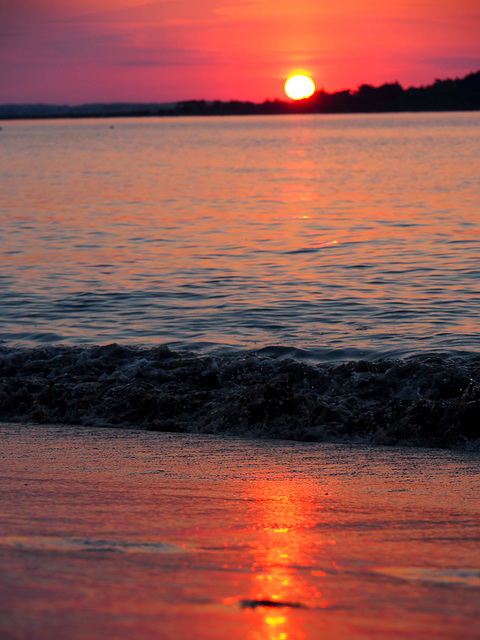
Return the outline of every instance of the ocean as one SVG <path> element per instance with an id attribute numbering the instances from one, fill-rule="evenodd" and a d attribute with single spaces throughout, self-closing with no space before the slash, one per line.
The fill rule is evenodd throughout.
<path id="1" fill-rule="evenodd" d="M 0 461 L 2 472 L 0 544 L 0 636 L 8 639 L 224 640 L 373 640 L 478 640 L 479 584 L 480 316 L 479 113 L 434 114 L 76 120 L 4 122 L 0 131 Z"/>
<path id="2" fill-rule="evenodd" d="M 479 185 L 480 113 L 448 113 L 26 121 L 2 123 L 0 169 L 0 420 L 145 428 L 150 430 L 211 433 L 298 440 L 476 447 L 480 438 L 480 192 Z"/>

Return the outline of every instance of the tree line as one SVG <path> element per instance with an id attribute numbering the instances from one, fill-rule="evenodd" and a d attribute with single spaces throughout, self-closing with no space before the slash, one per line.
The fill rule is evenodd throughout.
<path id="1" fill-rule="evenodd" d="M 40 104 L 0 105 L 0 119 L 41 118 L 67 118 L 145 116 L 168 116 L 261 115 L 289 114 L 300 113 L 321 113 L 325 114 L 346 113 L 422 112 L 429 111 L 465 111 L 480 110 L 480 70 L 459 79 L 436 80 L 429 86 L 404 88 L 397 82 L 384 84 L 377 87 L 363 83 L 357 90 L 347 90 L 331 93 L 321 90 L 314 93 L 311 97 L 296 101 L 278 100 L 266 100 L 261 103 L 245 101 L 221 101 L 191 100 L 168 104 L 154 103 L 109 103 L 87 104 L 77 106 Z"/>

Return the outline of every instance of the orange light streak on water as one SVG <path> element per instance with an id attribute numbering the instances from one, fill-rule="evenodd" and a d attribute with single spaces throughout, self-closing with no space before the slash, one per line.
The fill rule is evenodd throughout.
<path id="1" fill-rule="evenodd" d="M 324 609 L 332 603 L 322 596 L 321 579 L 325 572 L 315 571 L 312 565 L 329 562 L 322 550 L 327 541 L 318 538 L 318 531 L 314 530 L 321 522 L 326 523 L 329 519 L 328 512 L 320 510 L 321 492 L 309 492 L 309 485 L 292 480 L 273 482 L 266 481 L 255 483 L 255 500 L 250 514 L 256 535 L 251 547 L 252 563 L 252 582 L 249 597 L 253 603 L 259 603 L 251 617 L 251 626 L 248 636 L 249 640 L 299 640 L 305 637 L 302 627 L 302 618 L 297 615 L 298 608 Z M 271 606 L 262 606 L 261 602 L 272 603 Z"/>

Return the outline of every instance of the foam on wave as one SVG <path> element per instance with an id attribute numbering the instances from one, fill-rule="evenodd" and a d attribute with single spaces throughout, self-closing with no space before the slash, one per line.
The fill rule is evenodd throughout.
<path id="1" fill-rule="evenodd" d="M 478 447 L 480 443 L 480 356 L 425 356 L 413 358 L 314 364 L 250 353 L 218 356 L 200 356 L 183 352 L 174 352 L 165 346 L 143 349 L 114 344 L 100 347 L 80 347 L 0 348 L 0 420 L 11 421 L 126 427 L 163 431 L 192 432 L 311 441 L 364 442 L 393 445 Z"/>

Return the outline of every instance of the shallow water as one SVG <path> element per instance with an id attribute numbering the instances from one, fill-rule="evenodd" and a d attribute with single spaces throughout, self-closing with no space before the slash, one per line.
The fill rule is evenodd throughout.
<path id="1" fill-rule="evenodd" d="M 0 629 L 1 637 L 70 640 L 99 639 L 104 637 L 172 640 L 178 638 L 250 640 L 387 639 L 477 640 L 478 636 L 478 602 L 480 585 L 478 497 L 479 483 L 478 453 L 278 442 L 274 443 L 194 435 L 160 434 L 123 430 L 0 425 L 2 469 L 0 552 Z"/>
<path id="2" fill-rule="evenodd" d="M 399 357 L 433 351 L 479 351 L 480 277 L 480 236 L 478 151 L 480 147 L 480 114 L 430 114 L 104 120 L 4 123 L 1 134 L 0 249 L 1 271 L 0 338 L 7 345 L 71 344 L 165 344 L 194 350 L 257 349 L 274 345 L 300 349 L 317 360 Z"/>

